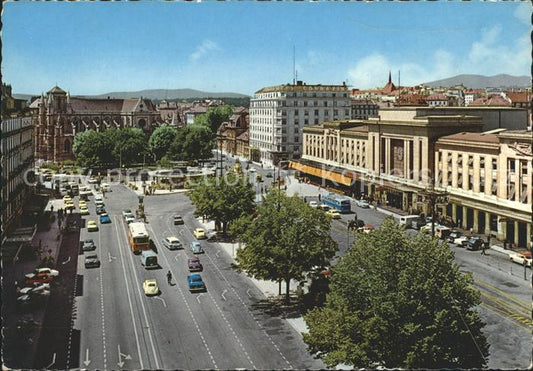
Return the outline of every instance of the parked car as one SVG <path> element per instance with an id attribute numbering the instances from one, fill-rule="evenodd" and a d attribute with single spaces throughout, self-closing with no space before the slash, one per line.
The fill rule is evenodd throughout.
<path id="1" fill-rule="evenodd" d="M 104 206 L 97 206 L 96 209 L 96 214 L 100 215 L 106 213 L 106 210 Z"/>
<path id="2" fill-rule="evenodd" d="M 369 205 L 368 201 L 364 200 L 358 200 L 355 202 L 356 206 L 363 208 L 368 208 L 370 207 L 370 203 Z"/>
<path id="3" fill-rule="evenodd" d="M 89 176 L 88 183 L 91 184 L 96 184 L 98 181 L 96 177 L 92 176 L 90 178 Z"/>
<path id="4" fill-rule="evenodd" d="M 357 230 L 357 232 L 365 233 L 369 233 L 376 229 L 375 228 L 373 225 L 366 224 L 362 227 L 359 227 Z"/>
<path id="5" fill-rule="evenodd" d="M 94 239 L 87 239 L 83 242 L 82 249 L 84 251 L 92 251 L 96 249 L 96 246 L 93 240 Z"/>
<path id="6" fill-rule="evenodd" d="M 206 289 L 205 283 L 204 283 L 200 274 L 196 273 L 187 276 L 187 281 L 189 289 L 190 292 L 203 291 L 207 290 Z"/>
<path id="7" fill-rule="evenodd" d="M 135 218 L 133 214 L 130 214 L 125 217 L 125 222 L 128 224 L 135 222 Z"/>
<path id="8" fill-rule="evenodd" d="M 309 206 L 313 208 L 317 208 L 318 206 L 318 202 L 316 201 L 310 201 L 309 204 Z"/>
<path id="9" fill-rule="evenodd" d="M 69 195 L 65 195 L 63 198 L 63 201 L 65 204 L 72 201 L 72 199 Z"/>
<path id="10" fill-rule="evenodd" d="M 327 211 L 326 210 L 326 215 L 330 216 L 333 219 L 340 219 L 341 217 L 340 213 L 337 210 L 331 209 Z"/>
<path id="11" fill-rule="evenodd" d="M 460 239 L 459 238 L 463 237 L 463 233 L 459 231 L 453 230 L 450 233 L 447 238 L 447 242 L 455 244 L 458 243 L 455 241 Z"/>
<path id="12" fill-rule="evenodd" d="M 207 238 L 205 230 L 202 228 L 196 228 L 193 233 L 195 238 L 198 239 L 205 239 Z"/>
<path id="13" fill-rule="evenodd" d="M 100 267 L 100 263 L 101 264 L 96 253 L 92 253 L 85 256 L 84 262 L 85 268 L 91 268 L 95 267 L 96 268 Z"/>
<path id="14" fill-rule="evenodd" d="M 174 236 L 168 236 L 170 237 L 166 237 L 162 240 L 162 244 L 170 250 L 174 250 L 182 248 L 182 245 L 178 238 Z"/>
<path id="15" fill-rule="evenodd" d="M 465 246 L 465 248 L 472 251 L 476 251 L 482 249 L 485 244 L 485 241 L 482 239 L 478 237 L 473 237 L 466 241 Z"/>
<path id="16" fill-rule="evenodd" d="M 156 279 L 148 279 L 143 282 L 143 288 L 145 295 L 150 296 L 159 294 L 159 290 Z"/>
<path id="17" fill-rule="evenodd" d="M 188 268 L 190 272 L 202 271 L 203 270 L 203 266 L 202 265 L 199 258 L 196 256 L 191 257 L 193 258 L 188 258 L 187 261 Z"/>
<path id="18" fill-rule="evenodd" d="M 98 231 L 98 226 L 96 222 L 91 220 L 87 222 L 87 230 L 90 231 Z"/>
<path id="19" fill-rule="evenodd" d="M 525 265 L 524 264 L 528 267 L 532 267 L 532 256 L 531 252 L 514 252 L 509 254 L 509 257 L 511 261 L 517 263 L 521 265 Z"/>
<path id="20" fill-rule="evenodd" d="M 465 247 L 464 243 L 468 240 L 469 237 L 465 235 L 462 235 L 454 240 L 454 244 L 455 243 L 457 247 Z"/>
<path id="21" fill-rule="evenodd" d="M 174 225 L 179 225 L 184 224 L 184 221 L 181 215 L 175 215 L 174 218 Z"/>
<path id="22" fill-rule="evenodd" d="M 124 218 L 129 214 L 133 214 L 132 213 L 131 209 L 126 209 L 122 211 L 122 214 Z"/>
<path id="23" fill-rule="evenodd" d="M 190 250 L 191 250 L 193 254 L 199 254 L 204 253 L 204 251 L 200 243 L 196 241 L 194 241 L 190 243 Z"/>
<path id="24" fill-rule="evenodd" d="M 100 223 L 103 224 L 111 223 L 111 220 L 108 214 L 106 213 L 102 213 L 100 216 Z"/>
<path id="25" fill-rule="evenodd" d="M 88 215 L 90 214 L 89 210 L 87 206 L 80 206 L 80 214 L 83 215 Z"/>
<path id="26" fill-rule="evenodd" d="M 59 271 L 57 270 L 46 267 L 42 267 L 44 268 L 37 268 L 31 273 L 25 275 L 25 277 L 29 279 L 34 277 L 35 275 L 42 274 L 42 273 L 47 274 L 51 276 L 56 277 L 59 275 Z"/>
<path id="27" fill-rule="evenodd" d="M 324 211 L 327 211 L 331 209 L 328 205 L 322 204 L 321 204 L 317 206 L 317 209 Z"/>

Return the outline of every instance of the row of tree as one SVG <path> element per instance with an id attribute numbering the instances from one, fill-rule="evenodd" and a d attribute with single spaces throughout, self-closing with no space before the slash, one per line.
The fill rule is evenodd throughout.
<path id="1" fill-rule="evenodd" d="M 445 245 L 439 245 L 438 241 L 421 234 L 413 238 L 406 236 L 403 229 L 390 217 L 375 232 L 359 235 L 355 242 L 330 270 L 329 289 L 325 305 L 311 310 L 304 316 L 310 331 L 303 335 L 311 353 L 323 359 L 330 368 L 344 362 L 355 367 L 420 368 L 485 368 L 489 347 L 482 329 L 484 325 L 478 315 L 475 308 L 480 302 L 479 292 L 472 286 L 472 277 L 461 273 L 453 260 L 453 252 Z M 312 208 L 296 196 L 290 198 L 282 192 L 271 191 L 255 210 L 253 203 L 253 193 L 246 179 L 231 175 L 228 182 L 221 178 L 195 188 L 191 194 L 191 200 L 196 206 L 196 215 L 214 219 L 236 239 L 245 245 L 237 251 L 236 268 L 255 278 L 286 283 L 285 299 L 289 300 L 289 284 L 291 280 L 303 280 L 315 267 L 327 267 L 338 246 L 329 233 L 331 220 L 322 212 Z"/>
<path id="2" fill-rule="evenodd" d="M 215 134 L 221 123 L 228 120 L 233 108 L 229 106 L 223 106 L 208 109 L 207 113 L 196 117 L 195 124 L 179 128 L 165 125 L 156 128 L 149 137 L 139 128 L 111 129 L 100 132 L 89 130 L 75 134 L 73 146 L 73 153 L 79 165 L 87 167 L 116 167 L 120 165 L 128 166 L 132 164 L 143 162 L 151 162 L 160 160 L 179 161 L 198 160 L 210 158 L 214 147 Z"/>

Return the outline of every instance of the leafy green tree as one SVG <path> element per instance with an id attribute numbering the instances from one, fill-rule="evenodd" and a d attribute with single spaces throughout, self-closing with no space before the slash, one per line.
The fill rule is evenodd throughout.
<path id="1" fill-rule="evenodd" d="M 153 154 L 154 153 L 157 159 L 162 158 L 168 151 L 172 143 L 178 134 L 178 130 L 174 127 L 166 125 L 164 125 L 155 129 L 151 135 L 149 141 L 149 147 Z"/>
<path id="2" fill-rule="evenodd" d="M 215 134 L 220 126 L 223 122 L 228 121 L 233 111 L 233 106 L 223 105 L 224 106 L 212 107 L 208 108 L 206 114 L 200 115 L 195 118 L 195 124 L 204 126 L 209 127 L 212 133 Z"/>
<path id="3" fill-rule="evenodd" d="M 286 284 L 285 300 L 289 302 L 290 283 L 291 279 L 300 280 L 316 266 L 326 267 L 337 250 L 337 244 L 331 237 L 329 233 L 331 220 L 322 212 L 312 208 L 296 196 L 290 197 L 281 192 L 272 191 L 265 198 L 258 210 L 258 215 L 254 220 L 247 219 L 250 225 L 244 226 L 241 221 L 236 222 L 236 227 L 230 231 L 236 233 L 241 241 L 245 243 L 245 247 L 238 250 L 236 259 L 238 268 L 255 278 L 279 282 L 284 280 Z"/>
<path id="4" fill-rule="evenodd" d="M 186 161 L 206 159 L 212 157 L 213 141 L 211 130 L 207 127 L 200 125 L 190 125 L 179 129 L 176 137 L 170 146 L 169 151 L 169 157 L 174 160 Z"/>
<path id="5" fill-rule="evenodd" d="M 480 368 L 485 366 L 488 353 L 488 343 L 481 329 L 484 325 L 478 316 L 475 307 L 480 302 L 479 292 L 471 286 L 472 276 L 460 274 L 458 265 L 453 263 L 453 254 L 446 245 L 439 246 L 438 242 L 420 234 L 413 238 L 407 237 L 402 228 L 389 217 L 379 229 L 369 234 L 362 234 L 332 270 L 330 288 L 325 307 L 314 309 L 304 316 L 310 331 L 303 336 L 311 352 L 322 358 L 329 367 L 343 362 L 357 367 L 374 368 L 378 366 L 409 369 Z"/>
<path id="6" fill-rule="evenodd" d="M 113 143 L 112 158 L 115 166 L 121 163 L 126 166 L 143 161 L 146 155 L 149 155 L 148 146 L 148 142 L 145 133 L 139 128 L 124 128 L 126 129 L 114 130 L 108 130 L 103 133 L 108 137 L 110 142 Z"/>
<path id="7" fill-rule="evenodd" d="M 113 144 L 103 133 L 90 130 L 89 130 L 75 134 L 73 145 L 73 152 L 77 161 L 81 166 L 96 167 L 109 165 L 113 161 L 111 151 L 113 147 Z"/>
<path id="8" fill-rule="evenodd" d="M 191 200 L 196 207 L 195 212 L 195 216 L 203 216 L 210 219 L 214 219 L 216 224 L 222 228 L 222 232 L 226 233 L 228 226 L 234 221 L 240 218 L 251 214 L 255 208 L 254 198 L 255 193 L 247 178 L 230 173 L 221 178 L 204 178 L 200 182 L 190 193 Z"/>

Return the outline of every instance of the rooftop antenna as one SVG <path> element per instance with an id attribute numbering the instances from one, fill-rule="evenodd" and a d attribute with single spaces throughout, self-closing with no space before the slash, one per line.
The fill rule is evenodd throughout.
<path id="1" fill-rule="evenodd" d="M 297 74 L 295 67 L 295 47 L 293 44 L 293 85 L 295 85 L 296 84 Z"/>

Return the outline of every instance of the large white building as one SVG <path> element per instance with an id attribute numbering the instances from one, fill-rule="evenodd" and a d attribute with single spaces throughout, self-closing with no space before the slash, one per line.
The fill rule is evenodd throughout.
<path id="1" fill-rule="evenodd" d="M 350 94 L 346 85 L 307 85 L 301 81 L 297 81 L 297 83 L 263 88 L 256 92 L 250 103 L 250 150 L 259 152 L 260 156 L 259 160 L 266 164 L 275 164 L 280 161 L 299 157 L 302 150 L 302 129 L 308 125 L 317 125 L 325 121 L 350 118 Z"/>

